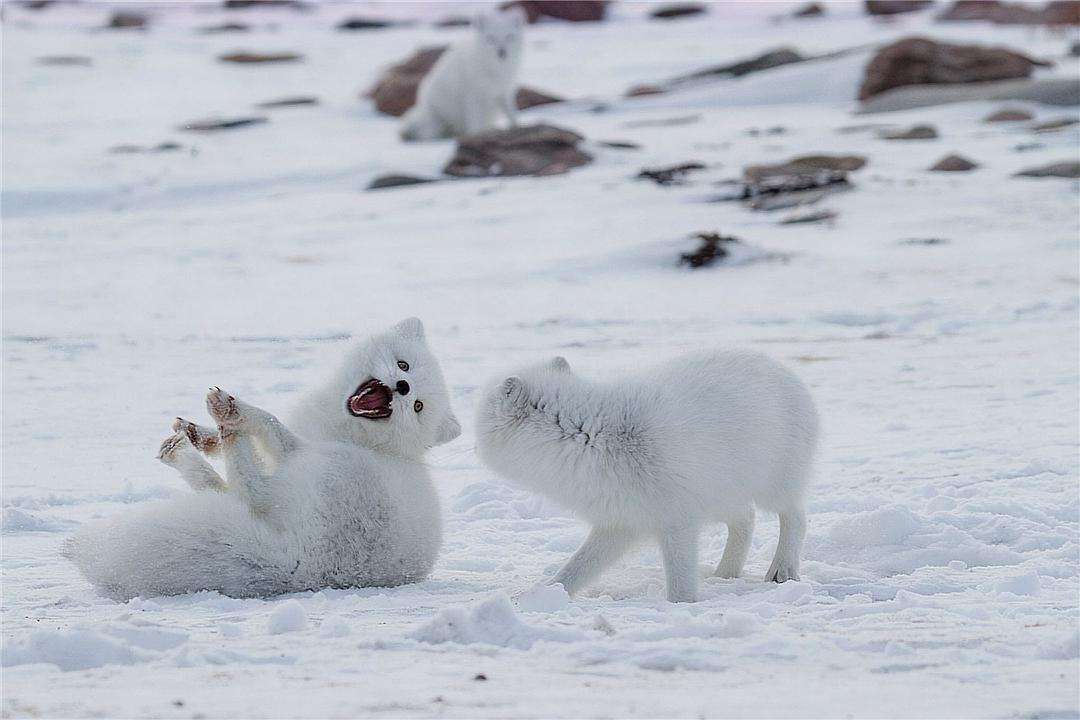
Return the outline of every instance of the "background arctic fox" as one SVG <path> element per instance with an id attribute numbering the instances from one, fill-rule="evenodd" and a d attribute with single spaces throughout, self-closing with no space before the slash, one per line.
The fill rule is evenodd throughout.
<path id="1" fill-rule="evenodd" d="M 798 578 L 800 550 L 805 531 L 804 490 L 818 435 L 817 415 L 808 391 L 792 373 L 761 354 L 736 351 L 687 355 L 634 375 L 601 384 L 574 375 L 563 357 L 526 369 L 493 385 L 483 394 L 477 417 L 477 448 L 482 460 L 493 470 L 557 501 L 593 525 L 587 540 L 553 579 L 572 594 L 591 581 L 639 538 L 653 536 L 662 548 L 669 601 L 696 600 L 698 535 L 702 524 L 719 521 L 728 523 L 728 541 L 716 572 L 723 578 L 740 575 L 750 547 L 755 505 L 780 514 L 780 540 L 766 579 L 780 582 Z"/>
<path id="2" fill-rule="evenodd" d="M 403 116 L 400 133 L 403 140 L 428 140 L 472 134 L 493 128 L 499 115 L 504 115 L 512 126 L 516 124 L 516 81 L 522 53 L 522 32 L 526 17 L 519 7 L 500 12 L 479 14 L 473 21 L 474 29 L 469 37 L 445 51 L 419 85 L 416 104 Z"/>
<path id="3" fill-rule="evenodd" d="M 219 427 L 213 430 L 177 418 L 173 434 L 161 445 L 160 460 L 176 468 L 196 492 L 133 511 L 81 530 L 66 545 L 65 552 L 100 591 L 117 599 L 214 589 L 231 596 L 259 596 L 324 587 L 389 586 L 421 580 L 431 571 L 441 544 L 441 521 L 437 495 L 421 458 L 427 449 L 455 438 L 460 432 L 438 364 L 426 344 L 421 322 L 413 317 L 358 345 L 335 376 L 304 401 L 288 427 L 267 413 L 214 388 L 207 396 L 207 408 Z M 199 452 L 223 459 L 227 478 L 221 478 Z"/>

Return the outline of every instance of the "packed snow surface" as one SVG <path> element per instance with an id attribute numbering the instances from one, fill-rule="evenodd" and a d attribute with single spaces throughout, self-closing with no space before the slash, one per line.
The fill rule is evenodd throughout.
<path id="1" fill-rule="evenodd" d="M 452 41 L 468 30 L 434 28 L 431 19 L 468 10 L 454 5 L 370 3 L 228 13 L 214 6 L 152 5 L 149 31 L 99 32 L 111 8 L 86 2 L 37 12 L 7 3 L 3 28 L 3 707 L 4 716 L 309 717 L 1076 717 L 1078 713 L 1078 531 L 1078 182 L 1011 177 L 1016 171 L 1078 157 L 1077 126 L 1035 134 L 1032 123 L 1078 116 L 1076 109 L 984 101 L 857 117 L 853 97 L 871 47 L 909 34 L 1008 46 L 1058 62 L 1044 76 L 1076 74 L 1069 33 L 982 24 L 938 25 L 927 12 L 873 23 L 856 3 L 830 5 L 824 18 L 775 22 L 792 4 L 718 4 L 703 16 L 659 24 L 639 5 L 618 3 L 605 24 L 545 23 L 528 28 L 522 82 L 572 100 L 522 114 L 582 132 L 595 162 L 561 177 L 457 181 L 365 193 L 369 180 L 388 172 L 438 176 L 453 143 L 400 144 L 395 123 L 359 97 L 382 69 L 422 46 Z M 446 547 L 430 579 L 407 587 L 327 590 L 259 601 L 208 593 L 116 603 L 98 596 L 58 551 L 79 524 L 190 491 L 153 456 L 175 415 L 204 419 L 204 388 L 215 384 L 280 415 L 360 337 L 410 315 L 421 316 L 445 370 L 464 434 L 428 456 L 443 502 Z M 762 583 L 778 535 L 775 518 L 760 516 L 745 578 L 713 578 L 726 530 L 710 527 L 703 536 L 700 603 L 667 604 L 657 548 L 644 544 L 577 598 L 538 586 L 583 540 L 586 527 L 546 501 L 507 485 L 477 463 L 471 417 L 478 386 L 501 369 L 559 353 L 579 372 L 601 376 L 709 345 L 759 348 L 792 366 L 814 392 L 825 433 L 811 494 L 801 582 Z M 758 213 L 735 202 L 706 202 L 746 166 L 812 153 L 865 154 L 852 189 L 815 206 L 838 213 L 831 223 L 781 225 L 785 211 Z M 626 88 L 754 55 L 784 43 L 810 54 L 860 47 L 845 55 L 643 98 L 623 99 Z M 745 240 L 731 264 L 690 271 L 676 261 L 711 230 Z M 266 115 L 269 123 L 204 136 L 176 130 L 193 119 Z M 237 50 L 303 52 L 303 62 L 229 67 L 215 56 Z M 673 187 L 633 179 L 640 169 L 693 161 L 708 165 Z M 332 29 L 346 14 L 393 15 L 414 23 L 355 34 Z M 878 129 L 933 123 L 938 140 L 901 142 L 878 139 Z M 981 165 L 969 174 L 925 171 L 950 152 Z M 982 118 L 1006 105 L 1031 111 L 1033 122 L 983 124 Z M 318 95 L 321 105 L 263 110 L 253 104 L 294 95 Z M 248 34 L 196 34 L 196 26 L 249 21 Z M 180 142 L 178 152 L 109 153 L 114 145 L 152 145 Z M 85 55 L 92 65 L 38 64 L 52 55 Z M 601 146 L 610 140 L 637 143 L 637 151 Z"/>

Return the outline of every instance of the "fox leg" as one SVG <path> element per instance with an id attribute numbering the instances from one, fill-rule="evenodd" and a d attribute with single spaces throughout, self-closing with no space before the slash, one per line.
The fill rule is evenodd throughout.
<path id="1" fill-rule="evenodd" d="M 626 528 L 614 527 L 594 527 L 585 541 L 550 582 L 554 584 L 561 584 L 568 594 L 574 594 L 597 577 L 610 565 L 623 555 L 637 537 L 637 533 Z"/>
<path id="2" fill-rule="evenodd" d="M 741 518 L 727 521 L 728 534 L 722 557 L 715 574 L 722 578 L 736 578 L 742 573 L 750 548 L 755 521 L 755 512 L 753 506 L 750 506 Z"/>
<path id="3" fill-rule="evenodd" d="M 176 469 L 187 483 L 196 491 L 212 490 L 221 492 L 227 489 L 226 483 L 202 456 L 186 430 L 174 424 L 174 433 L 163 442 L 159 450 L 158 459 L 165 464 Z M 181 422 L 178 417 L 177 424 Z"/>

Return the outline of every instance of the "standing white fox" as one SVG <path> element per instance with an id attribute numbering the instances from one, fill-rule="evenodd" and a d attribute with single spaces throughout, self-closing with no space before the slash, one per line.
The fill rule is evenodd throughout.
<path id="1" fill-rule="evenodd" d="M 572 594 L 593 580 L 637 540 L 647 536 L 658 540 L 663 555 L 669 601 L 695 601 L 697 593 L 699 532 L 704 523 L 726 522 L 728 541 L 715 574 L 732 578 L 741 574 L 750 546 L 756 506 L 779 513 L 780 541 L 765 579 L 780 582 L 798 578 L 800 550 L 805 530 L 804 491 L 818 435 L 817 415 L 809 393 L 794 375 L 767 357 L 753 352 L 719 351 L 686 356 L 645 370 L 633 376 L 602 383 L 577 377 L 562 357 L 524 370 L 493 385 L 482 397 L 477 418 L 477 448 L 483 461 L 493 470 L 561 504 L 593 525 L 587 540 L 552 580 Z"/>
<path id="2" fill-rule="evenodd" d="M 469 37 L 445 51 L 420 83 L 416 104 L 403 116 L 400 131 L 403 140 L 429 140 L 469 135 L 493 128 L 499 116 L 504 115 L 511 126 L 516 125 L 516 81 L 522 53 L 522 36 L 525 17 L 520 8 L 512 8 L 502 12 L 478 15 L 473 24 L 475 28 Z"/>
<path id="3" fill-rule="evenodd" d="M 162 444 L 159 459 L 176 469 L 196 492 L 158 503 L 82 529 L 66 544 L 65 553 L 97 588 L 114 599 L 215 590 L 234 597 L 262 596 L 325 587 L 390 586 L 422 580 L 431 571 L 441 544 L 441 520 L 438 499 L 422 457 L 427 449 L 455 438 L 460 432 L 438 364 L 426 344 L 421 322 L 413 317 L 359 344 L 333 378 L 304 401 L 289 428 L 271 415 L 214 387 L 205 402 L 218 428 L 206 428 L 178 418 L 172 435 Z M 227 471 L 224 480 L 201 455 L 220 457 Z"/>

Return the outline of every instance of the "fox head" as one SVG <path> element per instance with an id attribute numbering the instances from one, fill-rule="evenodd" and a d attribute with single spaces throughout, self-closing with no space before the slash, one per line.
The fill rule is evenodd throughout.
<path id="1" fill-rule="evenodd" d="M 512 7 L 504 11 L 483 13 L 477 15 L 474 22 L 477 44 L 487 65 L 491 67 L 515 70 L 520 62 L 522 51 L 523 30 L 525 23 L 525 13 L 521 8 Z"/>
<path id="2" fill-rule="evenodd" d="M 422 323 L 418 318 L 409 318 L 382 332 L 367 339 L 349 353 L 345 362 L 331 380 L 307 406 L 308 416 L 322 426 L 322 436 L 408 457 L 419 457 L 429 448 L 451 441 L 460 434 L 460 425 L 451 408 L 449 396 L 440 367 L 427 344 Z"/>

